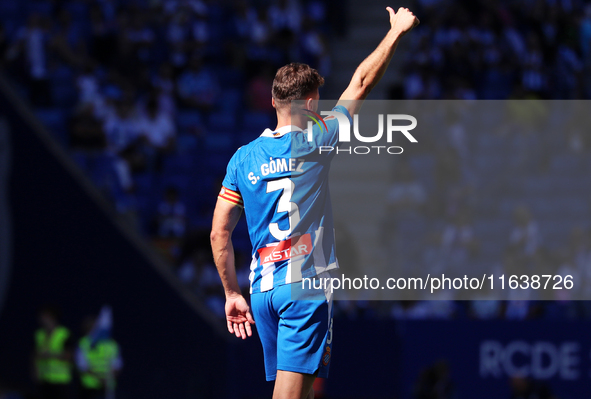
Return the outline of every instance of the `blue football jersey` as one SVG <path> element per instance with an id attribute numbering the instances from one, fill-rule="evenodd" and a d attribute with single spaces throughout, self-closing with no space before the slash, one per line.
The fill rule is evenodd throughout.
<path id="1" fill-rule="evenodd" d="M 325 119 L 321 127 L 314 124 L 312 134 L 295 126 L 285 126 L 275 131 L 267 129 L 254 141 L 238 149 L 229 162 L 219 197 L 240 206 L 244 206 L 250 238 L 253 248 L 250 277 L 251 293 L 264 292 L 281 285 L 299 281 L 303 278 L 313 277 L 325 271 L 338 268 L 336 256 L 333 220 L 328 181 L 330 163 L 336 151 L 319 151 L 321 146 L 337 147 L 339 122 L 333 116 Z M 351 117 L 344 106 L 337 106 L 332 110 L 344 114 L 351 121 Z"/>

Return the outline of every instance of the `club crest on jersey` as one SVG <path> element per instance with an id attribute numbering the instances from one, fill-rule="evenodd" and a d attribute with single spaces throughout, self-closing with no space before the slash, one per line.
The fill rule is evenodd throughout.
<path id="1" fill-rule="evenodd" d="M 322 363 L 325 367 L 326 366 L 329 364 L 331 356 L 331 348 L 328 346 L 326 346 L 325 351 L 322 357 Z"/>

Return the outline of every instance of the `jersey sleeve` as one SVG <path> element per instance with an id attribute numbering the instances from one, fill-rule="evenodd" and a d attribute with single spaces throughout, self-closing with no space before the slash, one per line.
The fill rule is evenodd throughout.
<path id="1" fill-rule="evenodd" d="M 230 160 L 228 164 L 225 177 L 222 183 L 222 187 L 218 196 L 221 199 L 238 206 L 243 207 L 243 201 L 238 184 L 237 173 L 238 158 L 240 153 L 240 148 L 233 156 Z"/>

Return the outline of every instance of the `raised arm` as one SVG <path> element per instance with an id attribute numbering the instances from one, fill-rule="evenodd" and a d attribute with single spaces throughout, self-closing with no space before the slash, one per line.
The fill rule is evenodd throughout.
<path id="1" fill-rule="evenodd" d="M 252 334 L 251 326 L 254 322 L 248 305 L 241 293 L 236 274 L 234 259 L 234 251 L 231 239 L 232 233 L 241 215 L 242 209 L 241 207 L 218 198 L 213 218 L 211 235 L 210 236 L 213 255 L 215 263 L 223 284 L 226 298 L 225 312 L 226 312 L 227 325 L 229 332 L 244 339 Z"/>
<path id="2" fill-rule="evenodd" d="M 363 101 L 380 80 L 385 72 L 401 38 L 414 27 L 419 24 L 419 20 L 406 8 L 399 8 L 396 14 L 391 7 L 387 7 L 390 17 L 391 28 L 379 45 L 357 68 L 349 85 L 339 99 L 338 105 L 343 105 L 348 110 L 351 115 L 358 111 Z"/>

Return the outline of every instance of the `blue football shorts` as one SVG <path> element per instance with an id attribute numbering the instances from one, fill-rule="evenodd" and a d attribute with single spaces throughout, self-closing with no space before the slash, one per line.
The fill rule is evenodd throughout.
<path id="1" fill-rule="evenodd" d="M 276 380 L 277 370 L 281 370 L 306 374 L 314 374 L 318 372 L 318 377 L 327 378 L 332 351 L 332 294 L 328 283 L 328 292 L 324 287 L 315 288 L 307 283 L 302 290 L 302 281 L 275 287 L 272 290 L 251 295 L 251 305 L 256 326 L 263 347 L 266 376 L 267 381 Z M 317 278 L 328 277 L 328 271 Z"/>

